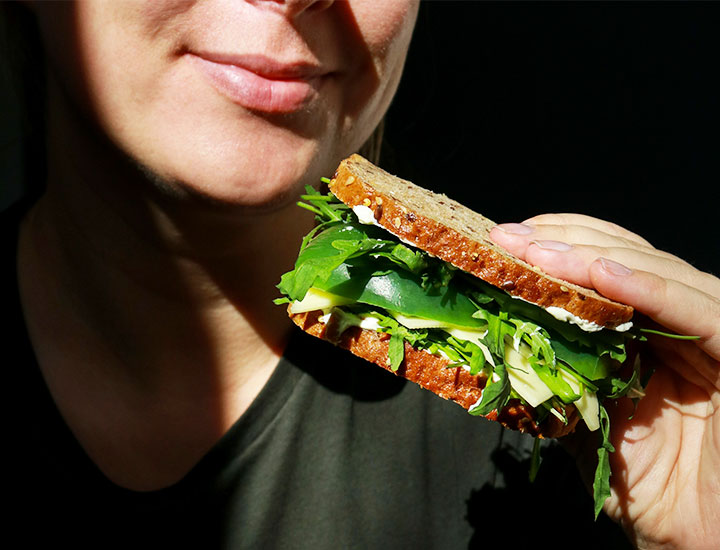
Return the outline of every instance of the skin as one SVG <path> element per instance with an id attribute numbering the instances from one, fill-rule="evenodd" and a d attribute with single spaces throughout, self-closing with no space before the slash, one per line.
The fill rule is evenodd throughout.
<path id="1" fill-rule="evenodd" d="M 720 538 L 720 369 L 720 279 L 693 267 L 675 256 L 656 249 L 641 237 L 611 223 L 578 214 L 550 214 L 534 217 L 520 224 L 503 224 L 493 230 L 491 237 L 506 249 L 551 274 L 597 290 L 605 296 L 630 305 L 656 323 L 680 334 L 700 336 L 695 342 L 650 338 L 643 364 L 657 369 L 634 415 L 629 400 L 611 411 L 611 437 L 616 450 L 611 456 L 613 475 L 611 479 L 612 496 L 604 506 L 608 515 L 623 525 L 631 540 L 640 548 L 714 548 Z M 591 476 L 594 437 L 591 441 L 574 440 L 571 445 L 577 454 L 581 470 Z"/>
<path id="2" fill-rule="evenodd" d="M 312 227 L 312 216 L 293 205 L 304 184 L 317 184 L 321 176 L 331 176 L 340 159 L 359 148 L 381 120 L 399 82 L 417 11 L 417 1 L 378 2 L 289 1 L 90 0 L 81 2 L 32 2 L 47 49 L 47 191 L 29 213 L 21 229 L 18 264 L 21 299 L 41 371 L 65 420 L 89 456 L 113 483 L 139 491 L 169 486 L 181 479 L 245 411 L 275 369 L 292 328 L 285 312 L 271 303 L 281 274 L 291 268 L 302 236 Z M 283 63 L 301 62 L 317 68 L 323 74 L 303 108 L 281 113 L 250 109 L 218 92 L 191 59 L 206 53 L 259 56 Z"/>

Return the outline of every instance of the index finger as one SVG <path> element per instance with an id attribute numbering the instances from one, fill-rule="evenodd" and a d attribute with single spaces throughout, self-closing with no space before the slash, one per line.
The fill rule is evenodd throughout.
<path id="1" fill-rule="evenodd" d="M 548 225 L 553 226 L 582 226 L 611 235 L 619 237 L 646 247 L 655 248 L 651 243 L 642 237 L 614 223 L 590 216 L 582 214 L 568 213 L 555 213 L 553 214 L 543 214 L 535 216 L 524 221 L 523 224 L 538 226 Z"/>
<path id="2" fill-rule="evenodd" d="M 599 258 L 590 265 L 589 273 L 592 284 L 599 292 L 609 298 L 631 306 L 663 326 L 679 334 L 700 337 L 699 343 L 715 360 L 720 360 L 720 299 L 677 281 L 664 278 L 650 272 L 630 269 L 623 265 L 605 258 Z"/>

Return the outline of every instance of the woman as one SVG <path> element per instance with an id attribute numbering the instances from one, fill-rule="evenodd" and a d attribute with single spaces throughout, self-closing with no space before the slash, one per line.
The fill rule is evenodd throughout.
<path id="1" fill-rule="evenodd" d="M 272 305 L 277 279 L 288 267 L 312 220 L 292 204 L 301 187 L 331 173 L 340 158 L 363 146 L 378 125 L 398 84 L 417 11 L 417 1 L 138 1 L 31 4 L 47 51 L 46 136 L 46 193 L 24 214 L 16 240 L 18 297 L 32 350 L 25 352 L 19 388 L 29 393 L 29 426 L 20 439 L 21 518 L 39 526 L 31 536 L 74 539 L 110 547 L 119 541 L 186 542 L 196 538 L 205 546 L 459 546 L 469 539 L 473 523 L 464 517 L 469 490 L 493 477 L 490 461 L 498 431 L 432 399 L 305 340 L 294 342 L 284 311 Z M 655 250 L 635 235 L 592 218 L 551 216 L 502 227 L 493 234 L 499 243 L 543 268 L 632 305 L 670 329 L 700 336 L 698 343 L 671 344 L 641 407 L 630 422 L 624 410 L 614 416 L 616 491 L 606 510 L 624 525 L 636 545 L 706 545 L 718 539 L 720 438 L 718 425 L 719 281 Z M 502 510 L 497 524 L 514 516 Z M 37 367 L 42 379 L 26 373 Z"/>

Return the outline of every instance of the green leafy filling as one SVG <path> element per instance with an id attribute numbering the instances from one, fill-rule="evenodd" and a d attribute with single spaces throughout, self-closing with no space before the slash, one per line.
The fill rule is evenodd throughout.
<path id="1" fill-rule="evenodd" d="M 275 303 L 285 303 L 302 300 L 311 287 L 352 300 L 356 305 L 333 308 L 333 315 L 339 315 L 340 332 L 365 317 L 375 317 L 381 330 L 390 334 L 388 354 L 391 368 L 396 371 L 403 362 L 405 344 L 447 357 L 452 368 L 461 365 L 473 374 L 486 373 L 488 381 L 480 402 L 470 409 L 471 414 L 482 415 L 501 410 L 512 397 L 519 397 L 511 385 L 504 353 L 509 342 L 516 350 L 522 344 L 531 350 L 528 361 L 535 372 L 555 395 L 536 409 L 541 418 L 552 412 L 565 415 L 561 403 L 570 404 L 581 397 L 566 380 L 569 375 L 583 391 L 596 392 L 599 400 L 643 393 L 639 381 L 639 362 L 628 372 L 618 367 L 628 358 L 626 347 L 627 340 L 645 338 L 639 330 L 623 333 L 605 330 L 588 334 L 572 324 L 557 320 L 541 308 L 520 300 L 421 251 L 407 246 L 376 226 L 359 224 L 350 208 L 330 194 L 324 195 L 308 187 L 301 206 L 315 213 L 318 224 L 304 239 L 294 269 L 283 276 L 277 288 L 286 296 Z M 601 445 L 599 449 L 594 491 L 596 517 L 609 493 L 609 453 L 614 451 L 609 439 L 609 419 L 605 408 L 600 404 Z M 427 319 L 483 334 L 479 342 L 489 350 L 495 366 L 490 364 L 478 343 L 454 337 L 441 328 L 409 329 L 395 318 L 397 314 Z M 539 462 L 539 454 L 534 465 L 533 478 Z"/>

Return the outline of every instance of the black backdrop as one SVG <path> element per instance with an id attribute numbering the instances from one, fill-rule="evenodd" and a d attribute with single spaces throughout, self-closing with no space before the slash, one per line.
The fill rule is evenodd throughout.
<path id="1" fill-rule="evenodd" d="M 496 221 L 520 221 L 536 213 L 568 211 L 585 213 L 613 221 L 641 234 L 658 247 L 677 254 L 705 270 L 720 273 L 718 215 L 720 200 L 718 158 L 720 19 L 720 5 L 712 3 L 598 3 L 436 2 L 423 2 L 403 81 L 388 116 L 383 165 L 393 172 L 469 204 Z"/>

